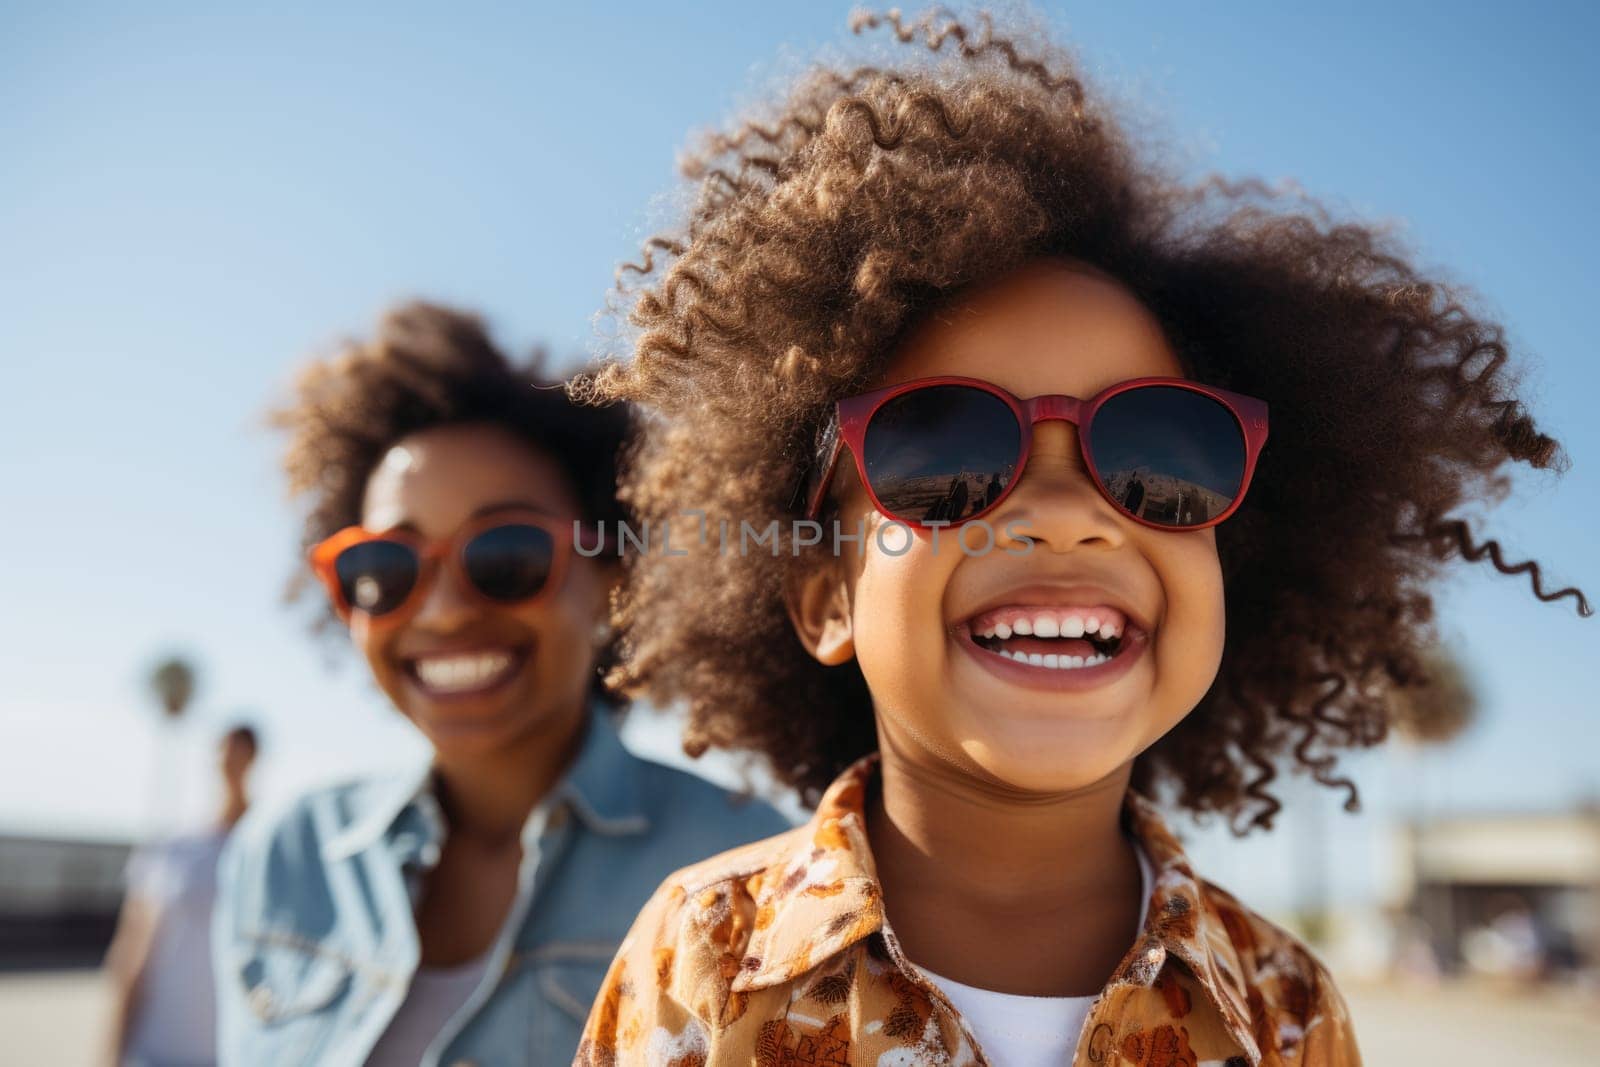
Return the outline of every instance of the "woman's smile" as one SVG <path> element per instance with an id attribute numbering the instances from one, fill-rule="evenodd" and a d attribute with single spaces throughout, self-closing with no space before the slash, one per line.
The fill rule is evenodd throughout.
<path id="1" fill-rule="evenodd" d="M 412 682 L 431 700 L 450 700 L 488 695 L 508 686 L 519 674 L 531 657 L 531 643 L 513 646 L 492 646 L 437 652 L 402 658 L 403 669 Z"/>

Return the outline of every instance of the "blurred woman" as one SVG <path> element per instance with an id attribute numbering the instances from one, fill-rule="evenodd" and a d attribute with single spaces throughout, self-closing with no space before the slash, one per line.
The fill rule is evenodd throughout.
<path id="1" fill-rule="evenodd" d="M 245 822 L 223 860 L 217 934 L 221 1058 L 227 1064 L 567 1063 L 573 1056 L 587 1009 L 632 917 L 657 884 L 677 867 L 785 826 L 772 808 L 735 798 L 693 776 L 641 760 L 622 747 L 599 677 L 613 653 L 607 620 L 616 555 L 594 554 L 597 531 L 619 520 L 614 464 L 627 427 L 622 410 L 577 407 L 531 368 L 512 367 L 472 315 L 413 303 L 386 314 L 375 336 L 307 369 L 279 422 L 292 436 L 285 466 L 292 492 L 311 498 L 305 536 L 316 574 L 378 685 L 433 748 L 430 766 L 408 775 L 355 782 L 313 793 L 280 818 Z"/>
<path id="2" fill-rule="evenodd" d="M 109 1062 L 128 1066 L 171 1065 L 198 1066 L 215 1062 L 215 1019 L 209 921 L 214 907 L 218 858 L 229 834 L 248 808 L 248 778 L 258 752 L 258 738 L 252 727 L 240 723 L 227 731 L 220 742 L 221 809 L 212 825 L 200 832 L 183 834 L 136 849 L 126 868 L 126 890 L 105 966 L 111 989 Z"/>

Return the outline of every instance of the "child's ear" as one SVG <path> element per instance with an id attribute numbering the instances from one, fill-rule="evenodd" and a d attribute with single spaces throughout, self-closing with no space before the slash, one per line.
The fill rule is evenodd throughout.
<path id="1" fill-rule="evenodd" d="M 821 663 L 828 666 L 838 666 L 848 662 L 854 657 L 853 631 L 848 590 L 844 581 L 833 567 L 824 565 L 812 568 L 786 583 L 786 606 L 797 635 L 808 652 Z"/>

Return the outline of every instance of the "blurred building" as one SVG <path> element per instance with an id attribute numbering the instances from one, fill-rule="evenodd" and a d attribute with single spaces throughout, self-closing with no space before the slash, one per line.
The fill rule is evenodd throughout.
<path id="1" fill-rule="evenodd" d="M 0 835 L 0 970 L 98 965 L 111 939 L 123 890 L 123 874 L 130 850 L 127 842 L 88 841 Z"/>
<path id="2" fill-rule="evenodd" d="M 1510 938 L 1520 930 L 1536 942 L 1548 968 L 1558 972 L 1600 968 L 1600 805 L 1568 812 L 1441 817 L 1401 829 L 1410 857 L 1406 910 L 1427 929 L 1441 968 L 1454 972 L 1469 964 L 1475 937 L 1502 932 Z"/>

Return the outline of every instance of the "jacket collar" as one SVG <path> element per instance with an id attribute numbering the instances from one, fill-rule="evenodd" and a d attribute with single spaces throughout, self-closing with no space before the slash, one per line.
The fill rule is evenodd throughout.
<path id="1" fill-rule="evenodd" d="M 638 761 L 622 744 L 612 708 L 597 701 L 590 710 L 584 740 L 577 757 L 540 807 L 564 806 L 593 833 L 609 836 L 641 834 L 650 828 L 639 786 Z M 349 824 L 326 840 L 321 853 L 331 863 L 357 855 L 386 839 L 404 854 L 402 861 L 417 858 L 431 868 L 449 831 L 433 790 L 433 767 L 431 762 L 392 777 L 358 785 L 351 795 Z M 523 836 L 541 831 L 546 824 L 545 810 L 536 810 L 530 817 Z"/>
<path id="2" fill-rule="evenodd" d="M 734 992 L 754 991 L 791 981 L 820 963 L 884 928 L 884 908 L 865 829 L 865 799 L 878 767 L 876 753 L 853 764 L 828 788 L 809 824 L 786 836 L 787 848 L 772 861 L 755 892 L 758 918 L 750 936 L 742 970 L 731 982 Z M 1130 790 L 1125 801 L 1124 823 L 1144 850 L 1156 878 L 1143 932 L 1108 981 L 1108 987 L 1119 984 L 1153 985 L 1169 956 L 1177 958 L 1193 975 L 1253 1067 L 1260 1062 L 1260 1050 L 1252 1034 L 1242 965 L 1221 916 L 1212 908 L 1183 851 L 1151 802 Z M 785 907 L 785 902 L 806 899 L 805 907 Z"/>
<path id="3" fill-rule="evenodd" d="M 591 711 L 588 733 L 578 756 L 551 795 L 564 802 L 591 831 L 608 836 L 635 835 L 647 832 L 650 824 L 640 787 L 641 761 L 624 747 L 618 729 L 617 712 L 598 700 Z"/>

